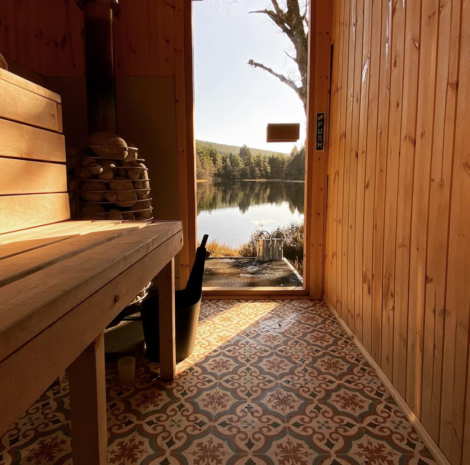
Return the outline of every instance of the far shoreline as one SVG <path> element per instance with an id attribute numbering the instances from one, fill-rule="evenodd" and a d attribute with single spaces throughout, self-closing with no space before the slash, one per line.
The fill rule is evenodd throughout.
<path id="1" fill-rule="evenodd" d="M 305 181 L 303 180 L 296 180 L 274 179 L 242 179 L 226 181 L 222 180 L 213 180 L 201 179 L 203 180 L 198 180 L 195 182 L 200 183 L 213 183 L 218 182 L 216 183 L 233 182 L 233 183 L 240 182 L 256 182 L 260 183 L 265 182 L 274 182 L 295 183 L 305 183 Z"/>

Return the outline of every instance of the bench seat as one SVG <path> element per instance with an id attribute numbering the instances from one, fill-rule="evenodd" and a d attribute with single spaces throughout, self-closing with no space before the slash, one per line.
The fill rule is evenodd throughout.
<path id="1" fill-rule="evenodd" d="M 159 373 L 164 380 L 172 380 L 175 374 L 174 281 L 174 258 L 182 248 L 182 226 L 180 221 L 136 222 L 106 221 L 70 221 L 69 198 L 77 198 L 75 193 L 67 191 L 65 140 L 62 134 L 61 96 L 0 69 L 0 160 L 3 168 L 0 191 L 0 435 L 68 368 L 70 382 L 73 465 L 107 465 L 107 427 L 104 355 L 104 329 L 135 297 L 154 278 L 159 289 L 160 309 L 160 348 L 162 355 Z"/>

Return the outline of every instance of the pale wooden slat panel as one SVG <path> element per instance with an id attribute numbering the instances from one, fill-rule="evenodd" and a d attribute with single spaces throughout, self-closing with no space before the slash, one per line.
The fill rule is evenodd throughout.
<path id="1" fill-rule="evenodd" d="M 336 215 L 336 244 L 330 238 L 332 234 L 329 228 L 327 257 L 338 256 L 335 277 L 330 267 L 325 280 L 337 279 L 337 283 L 326 283 L 325 294 L 339 311 L 350 296 L 350 282 L 343 276 L 350 262 L 355 261 L 354 277 L 357 285 L 360 252 L 361 184 L 361 161 L 358 157 L 357 187 L 354 191 L 348 147 L 355 148 L 354 130 L 359 125 L 359 153 L 363 124 L 367 124 L 364 193 L 363 285 L 362 306 L 358 295 L 354 297 L 354 314 L 363 316 L 362 338 L 364 344 L 392 380 L 397 392 L 405 398 L 453 465 L 470 463 L 470 367 L 469 363 L 470 287 L 470 260 L 468 200 L 470 196 L 468 158 L 470 111 L 468 107 L 470 83 L 469 73 L 470 3 L 466 0 L 419 0 L 415 2 L 390 2 L 381 0 L 372 2 L 369 91 L 367 123 L 363 119 L 362 109 L 358 123 L 354 118 L 351 131 L 349 115 L 354 113 L 356 93 L 351 93 L 351 81 L 357 77 L 357 66 L 351 67 L 351 51 L 357 52 L 357 33 L 354 42 L 351 27 L 351 12 L 346 14 L 350 24 L 334 21 L 332 35 L 344 68 L 333 66 L 333 82 L 338 82 L 345 91 L 338 117 L 332 118 L 330 131 L 332 136 L 328 173 L 343 173 L 344 180 L 329 200 L 329 213 Z M 355 318 L 351 325 L 350 311 L 343 308 L 340 314 L 360 339 L 362 333 Z M 335 0 L 335 8 L 356 8 L 358 2 Z M 354 241 L 344 241 L 345 231 L 356 220 Z M 367 12 L 365 7 L 362 54 L 366 54 Z M 349 37 L 339 43 L 337 38 L 343 30 Z M 353 195 L 357 199 L 355 212 L 350 208 Z M 370 314 L 373 320 L 370 331 L 365 330 Z M 336 102 L 333 88 L 332 105 Z"/>
<path id="2" fill-rule="evenodd" d="M 353 41 L 354 33 L 355 2 L 347 2 L 350 3 L 346 19 L 347 30 L 346 31 L 346 39 L 348 46 L 347 64 L 345 64 L 347 71 L 347 83 L 345 84 L 346 94 L 345 119 L 345 141 L 343 149 L 344 165 L 343 209 L 342 218 L 343 227 L 342 230 L 342 250 L 343 254 L 342 267 L 342 289 L 343 311 L 343 317 L 350 325 L 354 323 L 352 310 L 350 304 L 348 281 L 348 263 L 351 258 L 349 254 L 348 243 L 349 245 L 349 203 L 350 181 L 351 143 L 352 109 L 352 99 L 354 88 L 354 75 L 353 71 L 354 67 L 355 50 Z"/>
<path id="3" fill-rule="evenodd" d="M 63 135 L 14 122 L 6 120 L 0 118 L 0 156 L 5 156 L 15 158 L 25 158 L 29 159 L 56 162 L 65 162 L 65 139 Z"/>
<path id="4" fill-rule="evenodd" d="M 337 225 L 336 198 L 338 189 L 337 164 L 338 156 L 337 156 L 339 137 L 337 136 L 339 112 L 338 68 L 341 62 L 339 57 L 341 49 L 338 44 L 340 37 L 340 32 L 341 13 L 340 2 L 333 2 L 332 24 L 334 24 L 333 45 L 335 49 L 333 56 L 331 83 L 331 108 L 330 127 L 333 133 L 330 133 L 329 142 L 329 156 L 335 162 L 329 163 L 328 208 L 327 221 L 329 222 L 328 227 L 328 245 L 326 245 L 328 256 L 327 262 L 329 266 L 329 278 L 325 280 L 325 293 L 327 292 L 336 304 L 336 265 L 337 261 L 336 256 L 336 223 Z M 326 292 L 326 286 L 330 287 Z"/>
<path id="5" fill-rule="evenodd" d="M 383 251 L 383 288 L 382 301 L 384 316 L 382 347 L 382 369 L 389 379 L 392 379 L 393 373 L 394 346 L 395 298 L 395 272 L 397 205 L 401 140 L 401 125 L 403 101 L 404 47 L 405 25 L 405 2 L 399 2 L 395 4 L 392 24 L 391 53 L 393 60 L 391 70 L 390 93 L 389 129 L 387 156 L 387 168 L 386 185 L 384 242 Z"/>
<path id="6" fill-rule="evenodd" d="M 441 400 L 443 380 L 442 373 L 445 314 L 445 296 L 446 292 L 448 235 L 454 147 L 457 86 L 455 84 L 458 78 L 460 27 L 460 0 L 454 0 L 441 3 L 439 27 L 438 54 L 434 124 L 429 211 L 428 242 L 426 273 L 426 295 L 423 358 L 422 407 L 421 421 L 433 439 L 438 442 L 439 435 Z"/>
<path id="7" fill-rule="evenodd" d="M 370 77 L 370 64 L 372 4 L 372 0 L 364 0 L 363 11 L 362 57 L 361 68 L 361 93 L 360 102 L 358 146 L 357 152 L 358 156 L 357 183 L 356 210 L 355 255 L 355 262 L 354 266 L 356 323 L 358 324 L 358 336 L 363 344 L 366 341 L 370 341 L 370 313 L 364 314 L 363 295 L 363 288 L 364 226 L 364 215 L 365 181 L 367 157 L 367 140 L 369 91 Z"/>
<path id="8" fill-rule="evenodd" d="M 342 248 L 343 228 L 343 203 L 344 195 L 345 163 L 344 151 L 345 139 L 344 135 L 346 118 L 347 98 L 348 62 L 349 44 L 348 40 L 349 34 L 348 22 L 349 8 L 349 2 L 345 0 L 341 0 L 342 6 L 342 17 L 340 39 L 340 48 L 336 52 L 341 54 L 341 75 L 339 119 L 338 124 L 339 144 L 338 156 L 339 160 L 338 165 L 338 184 L 337 217 L 337 272 L 336 276 L 337 282 L 337 306 L 339 314 L 344 318 L 346 317 L 346 301 L 344 297 L 343 280 L 344 256 Z"/>
<path id="9" fill-rule="evenodd" d="M 387 169 L 387 145 L 388 141 L 391 67 L 391 55 L 390 51 L 392 16 L 392 4 L 384 0 L 382 8 L 382 23 L 380 41 L 380 75 L 378 93 L 379 105 L 377 135 L 377 147 L 375 193 L 374 211 L 373 259 L 372 278 L 373 292 L 372 305 L 373 315 L 372 354 L 375 361 L 381 366 L 382 362 L 382 351 L 383 325 L 388 326 L 388 320 L 382 311 L 383 301 L 383 253 L 385 222 L 386 177 Z"/>
<path id="10" fill-rule="evenodd" d="M 416 126 L 418 83 L 419 53 L 419 44 L 415 41 L 420 32 L 420 21 L 421 1 L 406 2 L 405 60 L 404 65 L 404 78 L 400 161 L 397 212 L 397 222 L 395 264 L 395 306 L 394 341 L 393 382 L 397 390 L 404 399 L 406 395 L 406 378 L 408 335 L 408 312 L 411 222 L 415 147 L 416 143 Z"/>
<path id="11" fill-rule="evenodd" d="M 348 232 L 348 249 L 349 253 L 348 268 L 348 306 L 350 313 L 350 320 L 360 341 L 362 341 L 362 309 L 356 308 L 355 269 L 356 235 L 357 184 L 358 162 L 359 155 L 358 150 L 360 119 L 360 109 L 362 85 L 362 57 L 363 35 L 363 0 L 356 0 L 356 10 L 352 18 L 354 22 L 353 33 L 354 54 L 353 87 L 353 91 L 351 104 L 352 108 L 350 160 L 350 186 L 349 209 L 348 219 L 349 223 Z"/>
<path id="12" fill-rule="evenodd" d="M 181 232 L 181 222 L 159 222 L 131 232 L 106 243 L 95 249 L 89 250 L 24 278 L 2 288 L 0 292 L 0 337 L 2 341 L 0 348 L 0 361 L 61 317 L 83 300 L 95 292 L 168 239 Z M 60 276 L 60 280 L 51 279 L 51 276 Z M 20 323 L 22 332 L 16 331 Z M 44 312 L 45 307 L 48 311 Z"/>
<path id="13" fill-rule="evenodd" d="M 367 156 L 365 172 L 364 195 L 364 222 L 363 269 L 362 273 L 363 285 L 363 322 L 364 326 L 363 335 L 363 343 L 367 350 L 372 353 L 373 330 L 376 326 L 376 315 L 372 307 L 373 277 L 372 273 L 373 265 L 374 206 L 375 196 L 375 178 L 377 150 L 378 96 L 380 61 L 380 41 L 376 38 L 380 36 L 381 26 L 382 2 L 378 1 L 372 1 L 372 20 L 370 62 L 370 77 L 368 111 L 367 144 Z"/>
<path id="14" fill-rule="evenodd" d="M 446 306 L 442 397 L 440 435 L 441 448 L 453 465 L 458 463 L 469 464 L 470 446 L 467 441 L 470 436 L 470 413 L 468 393 L 470 389 L 468 377 L 469 369 L 469 323 L 470 301 L 470 219 L 469 210 L 470 188 L 470 154 L 469 150 L 470 138 L 470 59 L 470 2 L 464 1 L 462 5 L 461 22 L 460 65 L 458 84 L 458 96 L 456 120 L 453 172 L 450 212 L 449 245 L 447 267 Z M 462 447 L 464 459 L 462 460 Z"/>
<path id="15" fill-rule="evenodd" d="M 0 196 L 0 233 L 20 230 L 36 226 L 53 223 L 65 220 L 70 219 L 69 204 L 68 194 L 64 193 L 58 194 L 40 194 L 13 196 Z"/>
<path id="16" fill-rule="evenodd" d="M 4 80 L 0 80 L 0 100 L 2 103 L 0 106 L 0 117 L 43 128 L 59 132 L 61 131 L 61 125 L 60 104 L 34 93 L 24 89 Z"/>
<path id="17" fill-rule="evenodd" d="M 426 269 L 427 228 L 429 208 L 429 193 L 435 90 L 439 0 L 422 0 L 420 53 L 419 66 L 417 130 L 412 215 L 409 302 L 408 335 L 408 353 L 406 393 L 406 401 L 415 414 L 420 418 L 421 414 L 421 400 L 424 316 Z"/>
<path id="18" fill-rule="evenodd" d="M 30 81 L 8 71 L 0 69 L 0 81 L 14 85 L 24 90 L 26 90 L 39 96 L 44 97 L 57 103 L 61 104 L 61 99 L 60 95 Z"/>
<path id="19" fill-rule="evenodd" d="M 0 164 L 2 172 L 2 181 L 0 185 L 0 195 L 28 194 L 39 193 L 58 193 L 67 191 L 66 166 L 61 164 L 38 162 L 26 160 L 19 160 L 0 157 Z"/>

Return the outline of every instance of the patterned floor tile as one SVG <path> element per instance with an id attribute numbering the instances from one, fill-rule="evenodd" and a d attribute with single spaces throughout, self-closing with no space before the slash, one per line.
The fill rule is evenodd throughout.
<path id="1" fill-rule="evenodd" d="M 435 463 L 416 433 L 372 369 L 323 302 L 302 300 L 292 301 L 205 301 L 202 306 L 195 349 L 189 358 L 178 365 L 179 373 L 173 382 L 165 383 L 158 380 L 159 365 L 145 361 L 137 367 L 135 383 L 122 386 L 115 366 L 107 367 L 108 437 L 108 460 L 111 465 L 350 465 L 431 465 Z M 0 440 L 0 465 L 72 465 L 69 388 L 66 382 L 53 386 L 37 400 Z"/>

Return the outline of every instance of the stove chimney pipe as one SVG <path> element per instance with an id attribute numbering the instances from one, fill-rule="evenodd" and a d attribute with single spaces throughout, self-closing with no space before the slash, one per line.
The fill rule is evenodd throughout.
<path id="1" fill-rule="evenodd" d="M 101 131 L 116 132 L 116 109 L 115 76 L 113 49 L 113 17 L 121 12 L 118 0 L 77 0 L 77 4 L 84 11 L 85 25 L 86 82 L 87 88 L 88 120 L 89 133 Z"/>

